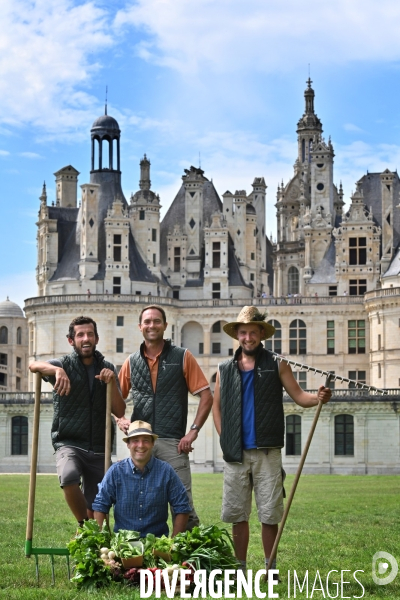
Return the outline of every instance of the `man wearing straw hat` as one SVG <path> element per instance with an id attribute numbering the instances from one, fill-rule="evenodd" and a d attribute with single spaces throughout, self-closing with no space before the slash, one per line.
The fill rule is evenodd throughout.
<path id="1" fill-rule="evenodd" d="M 38 372 L 53 385 L 53 395 L 54 413 L 51 433 L 53 446 L 56 453 L 57 474 L 68 506 L 80 525 L 88 518 L 93 518 L 92 503 L 97 493 L 98 485 L 104 474 L 105 433 L 106 413 L 106 384 L 112 381 L 112 412 L 117 418 L 124 415 L 126 406 L 121 394 L 116 371 L 114 365 L 106 361 L 103 356 L 96 348 L 99 340 L 96 323 L 91 317 L 79 316 L 71 322 L 67 336 L 68 342 L 74 349 L 71 354 L 47 362 L 35 361 L 29 365 L 30 372 Z"/>
<path id="2" fill-rule="evenodd" d="M 154 457 L 153 452 L 154 443 L 158 436 L 153 432 L 150 424 L 141 420 L 131 422 L 126 437 L 122 439 L 127 445 L 131 456 L 116 463 L 110 467 L 99 487 L 98 493 L 93 504 L 94 517 L 101 527 L 112 505 L 114 506 L 115 531 L 122 529 L 138 531 L 143 538 L 149 533 L 159 536 L 168 535 L 168 505 L 171 505 L 175 515 L 172 536 L 185 531 L 191 508 L 185 488 L 175 471 L 169 464 Z"/>
<path id="3" fill-rule="evenodd" d="M 233 358 L 219 365 L 215 386 L 213 414 L 225 462 L 222 514 L 222 520 L 233 524 L 233 538 L 236 556 L 245 570 L 249 535 L 249 522 L 253 487 L 260 521 L 262 525 L 262 538 L 266 567 L 275 569 L 275 564 L 268 565 L 269 558 L 283 513 L 283 474 L 281 456 L 281 449 L 284 445 L 283 387 L 296 403 L 305 408 L 316 406 L 320 400 L 325 404 L 331 397 L 331 389 L 320 386 L 317 394 L 311 394 L 301 389 L 294 377 L 289 365 L 284 362 L 275 361 L 271 353 L 264 348 L 261 342 L 275 334 L 275 328 L 265 321 L 266 314 L 261 314 L 255 306 L 244 306 L 235 322 L 227 323 L 222 329 L 240 344 Z"/>

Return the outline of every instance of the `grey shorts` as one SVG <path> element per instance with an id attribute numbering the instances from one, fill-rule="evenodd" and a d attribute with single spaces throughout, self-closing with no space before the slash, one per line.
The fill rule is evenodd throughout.
<path id="1" fill-rule="evenodd" d="M 283 513 L 283 483 L 284 473 L 282 469 L 281 449 L 268 449 L 268 453 L 261 449 L 243 450 L 243 464 L 233 463 L 225 463 L 224 470 L 223 497 L 221 519 L 225 522 L 232 523 L 248 521 L 251 513 L 252 499 L 252 491 L 254 490 L 259 522 L 273 526 L 281 521 Z"/>
<path id="2" fill-rule="evenodd" d="M 64 446 L 55 451 L 57 472 L 61 488 L 76 484 L 81 485 L 82 492 L 85 498 L 88 510 L 92 510 L 92 504 L 98 491 L 98 485 L 104 477 L 104 466 L 105 460 L 104 455 L 96 454 L 91 451 L 85 451 L 76 447 Z"/>

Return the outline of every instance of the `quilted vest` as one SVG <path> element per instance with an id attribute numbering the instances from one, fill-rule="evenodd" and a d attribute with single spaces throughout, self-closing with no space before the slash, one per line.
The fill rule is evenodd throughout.
<path id="1" fill-rule="evenodd" d="M 144 342 L 141 346 L 140 350 L 130 356 L 131 385 L 134 408 L 130 421 L 143 420 L 152 425 L 152 429 L 159 437 L 181 439 L 186 433 L 188 406 L 188 390 L 183 371 L 183 363 L 186 349 L 172 345 L 170 340 L 165 340 L 164 348 L 159 358 L 159 366 L 155 393 L 153 390 L 149 367 L 144 354 Z"/>
<path id="2" fill-rule="evenodd" d="M 91 393 L 86 369 L 76 351 L 59 359 L 71 383 L 71 390 L 68 396 L 60 396 L 53 390 L 53 399 L 54 413 L 51 433 L 54 450 L 67 445 L 78 447 L 84 450 L 91 450 L 97 453 L 105 453 L 106 390 L 106 384 L 95 378 Z M 114 370 L 114 366 L 105 360 L 102 354 L 96 350 L 94 355 L 95 367 L 95 375 L 98 375 L 103 368 L 108 368 Z"/>
<path id="3" fill-rule="evenodd" d="M 256 424 L 256 438 L 257 448 L 279 447 L 284 447 L 284 421 L 282 385 L 279 376 L 278 364 L 273 358 L 271 353 L 260 346 L 255 360 L 254 393 Z M 220 442 L 225 462 L 242 462 L 242 394 L 241 377 L 237 362 L 242 348 L 238 348 L 233 358 L 220 364 L 219 369 L 220 376 L 221 428 Z"/>

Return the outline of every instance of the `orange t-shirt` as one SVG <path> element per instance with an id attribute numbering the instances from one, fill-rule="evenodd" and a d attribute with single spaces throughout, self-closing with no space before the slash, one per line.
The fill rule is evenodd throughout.
<path id="1" fill-rule="evenodd" d="M 186 348 L 183 363 L 183 374 L 185 378 L 188 389 L 192 395 L 196 395 L 205 389 L 210 388 L 209 384 L 196 360 L 190 351 Z M 119 373 L 119 379 L 122 395 L 124 399 L 128 396 L 131 386 L 130 356 L 123 363 Z M 150 371 L 152 386 L 155 393 L 159 364 L 159 359 L 162 351 L 153 359 L 149 357 L 144 348 L 144 352 Z"/>

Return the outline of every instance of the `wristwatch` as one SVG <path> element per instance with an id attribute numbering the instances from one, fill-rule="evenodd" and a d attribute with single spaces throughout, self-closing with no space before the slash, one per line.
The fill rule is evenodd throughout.
<path id="1" fill-rule="evenodd" d="M 190 428 L 190 430 L 198 430 L 196 431 L 200 432 L 200 427 L 194 423 L 193 423 Z"/>

